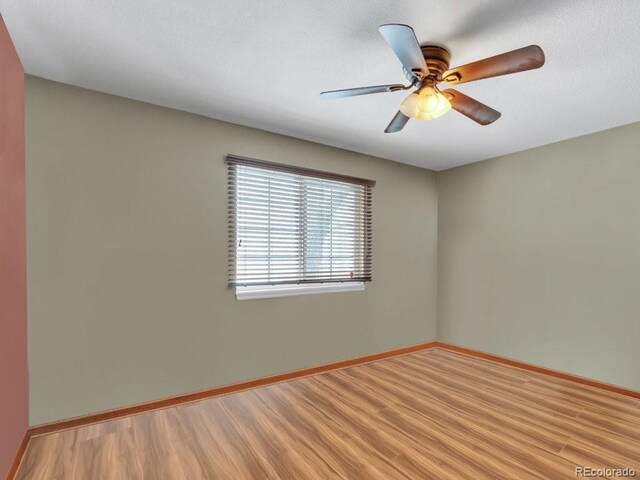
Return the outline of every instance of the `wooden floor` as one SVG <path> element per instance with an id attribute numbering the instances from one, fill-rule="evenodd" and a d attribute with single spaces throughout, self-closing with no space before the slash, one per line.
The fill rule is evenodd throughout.
<path id="1" fill-rule="evenodd" d="M 16 478 L 23 479 L 294 479 L 483 479 L 576 478 L 575 466 L 634 468 L 640 478 L 640 400 L 600 390 L 439 349 L 434 349 L 252 390 L 39 437 L 32 439 Z"/>

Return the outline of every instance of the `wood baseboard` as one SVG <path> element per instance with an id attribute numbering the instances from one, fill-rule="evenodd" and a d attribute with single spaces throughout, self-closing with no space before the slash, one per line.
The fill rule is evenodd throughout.
<path id="1" fill-rule="evenodd" d="M 576 375 L 535 365 L 488 353 L 448 343 L 437 341 L 435 347 L 502 364 L 554 377 L 595 388 L 628 396 L 635 398 L 640 398 L 640 391 L 638 391 Z"/>
<path id="2" fill-rule="evenodd" d="M 435 346 L 437 342 L 433 341 L 415 345 L 326 364 L 274 375 L 186 394 L 120 408 L 35 426 L 29 429 L 29 436 L 32 437 L 93 424 L 121 417 L 192 402 L 286 381 L 361 364 L 429 349 Z"/>
<path id="3" fill-rule="evenodd" d="M 26 450 L 28 444 L 31 437 L 30 431 L 27 430 L 17 451 L 13 462 L 7 474 L 7 480 L 10 480 L 14 478 L 17 472 L 21 462 Z"/>

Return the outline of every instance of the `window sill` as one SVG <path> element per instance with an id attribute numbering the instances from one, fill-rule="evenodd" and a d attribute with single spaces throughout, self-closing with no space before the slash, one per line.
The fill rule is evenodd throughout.
<path id="1" fill-rule="evenodd" d="M 236 300 L 247 300 L 272 298 L 301 295 L 325 293 L 332 293 L 354 291 L 363 291 L 365 287 L 363 282 L 348 282 L 344 283 L 309 284 L 299 285 L 286 285 L 264 286 L 236 287 Z"/>

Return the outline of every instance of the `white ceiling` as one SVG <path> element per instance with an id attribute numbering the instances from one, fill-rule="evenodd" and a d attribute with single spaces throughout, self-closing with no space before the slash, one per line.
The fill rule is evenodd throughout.
<path id="1" fill-rule="evenodd" d="M 63 82 L 437 170 L 453 167 L 625 124 L 640 120 L 640 96 L 637 89 L 640 73 L 640 0 L 440 0 L 436 1 L 356 0 L 0 0 L 0 8 L 28 74 Z M 319 99 L 320 90 L 404 82 L 400 64 L 376 29 L 382 23 L 405 23 L 414 26 L 419 42 L 438 42 L 452 51 L 452 67 L 531 44 L 540 44 L 547 56 L 543 69 L 458 86 L 459 90 L 503 112 L 501 120 L 483 128 L 454 111 L 433 122 L 410 122 L 401 133 L 383 134 L 406 92 L 327 100 Z"/>

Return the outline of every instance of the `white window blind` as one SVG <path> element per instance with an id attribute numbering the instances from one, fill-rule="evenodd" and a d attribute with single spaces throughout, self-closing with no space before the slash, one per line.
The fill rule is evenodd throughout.
<path id="1" fill-rule="evenodd" d="M 229 286 L 239 286 L 371 281 L 372 273 L 372 195 L 373 181 L 229 155 L 227 161 L 229 170 L 228 183 L 229 207 Z"/>

